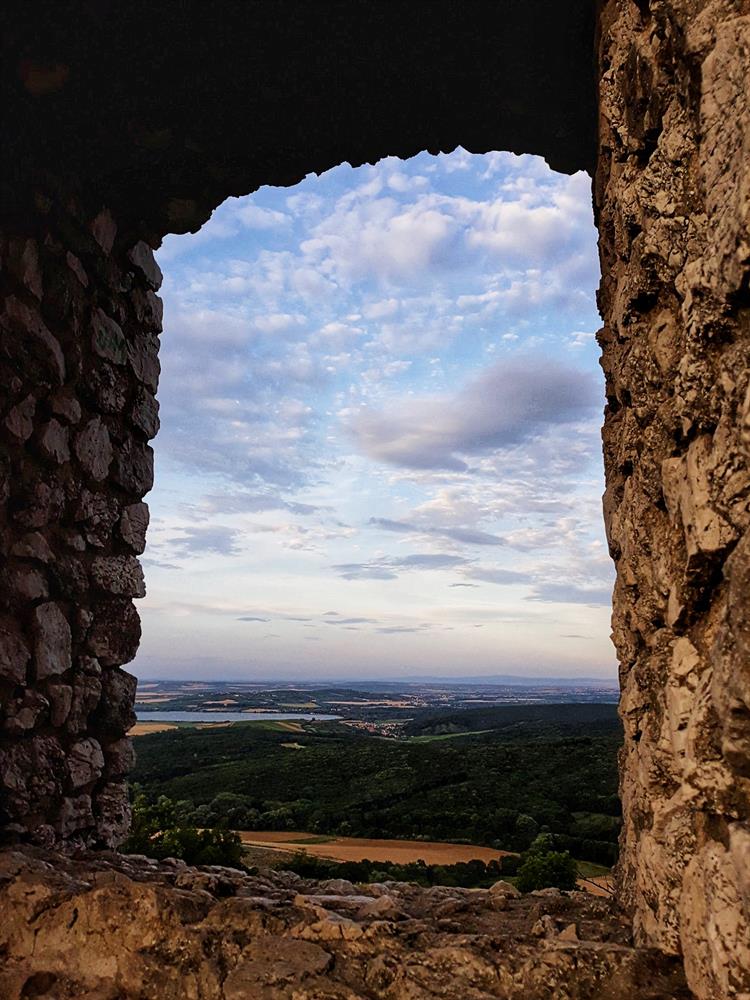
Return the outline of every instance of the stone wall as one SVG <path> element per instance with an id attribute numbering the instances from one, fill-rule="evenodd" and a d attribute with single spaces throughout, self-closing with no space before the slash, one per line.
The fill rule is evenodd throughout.
<path id="1" fill-rule="evenodd" d="M 620 871 L 620 896 L 633 913 L 638 940 L 684 956 L 689 980 L 698 997 L 750 996 L 750 377 L 750 4 L 728 0 L 612 0 L 603 8 L 600 42 L 600 159 L 595 188 L 603 276 L 599 298 L 606 325 L 600 336 L 608 397 L 604 436 L 607 485 L 604 505 L 611 550 L 618 567 L 612 631 L 620 660 L 625 743 L 620 764 L 624 819 Z"/>
<path id="2" fill-rule="evenodd" d="M 0 144 L 4 236 L 1 245 L 0 377 L 6 390 L 0 411 L 0 832 L 3 838 L 91 845 L 115 844 L 128 824 L 125 790 L 134 681 L 122 668 L 136 652 L 140 629 L 131 598 L 144 593 L 137 556 L 143 547 L 153 461 L 147 442 L 157 429 L 158 270 L 149 251 L 166 231 L 195 230 L 222 199 L 266 183 L 291 183 L 308 169 L 456 145 L 542 153 L 570 171 L 591 164 L 586 31 L 592 4 L 557 3 L 555 19 L 535 17 L 531 0 L 474 4 L 476 20 L 450 2 L 442 19 L 427 5 L 336 5 L 335 29 L 313 12 L 281 24 L 275 0 L 252 4 L 253 22 L 235 4 L 207 19 L 204 4 L 185 0 L 176 17 L 152 20 L 137 1 L 114 8 L 80 3 L 85 32 L 68 12 L 40 23 L 32 4 L 12 5 L 11 54 L 0 63 L 9 124 L 19 142 Z M 699 998 L 750 997 L 750 387 L 750 0 L 602 0 L 599 4 L 599 155 L 594 190 L 602 259 L 603 365 L 607 376 L 605 520 L 618 570 L 612 626 L 622 674 L 624 828 L 619 889 L 641 942 L 684 957 L 690 984 Z M 192 73 L 196 47 L 208 72 Z M 385 12 L 359 21 L 353 10 Z"/>
<path id="3" fill-rule="evenodd" d="M 4 305 L 0 317 L 0 379 L 6 390 L 0 409 L 0 552 L 0 837 L 29 839 L 38 844 L 112 845 L 121 839 L 130 819 L 124 779 L 132 763 L 132 748 L 125 734 L 132 723 L 135 679 L 120 668 L 134 657 L 140 636 L 140 623 L 131 598 L 144 595 L 144 578 L 136 555 L 143 551 L 148 510 L 141 497 L 152 486 L 153 460 L 147 441 L 157 432 L 158 334 L 161 328 L 161 304 L 155 293 L 162 277 L 147 244 L 123 245 L 109 212 L 85 213 L 71 195 L 64 202 L 39 190 L 36 225 L 22 234 L 6 237 L 0 245 Z"/>

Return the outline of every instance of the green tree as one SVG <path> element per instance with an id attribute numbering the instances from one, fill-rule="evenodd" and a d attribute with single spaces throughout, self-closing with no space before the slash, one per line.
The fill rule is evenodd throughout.
<path id="1" fill-rule="evenodd" d="M 525 892 L 548 887 L 554 887 L 565 890 L 575 889 L 577 876 L 577 868 L 574 860 L 568 852 L 548 851 L 529 851 L 523 856 L 521 865 L 518 871 L 517 886 L 520 891 Z"/>
<path id="2" fill-rule="evenodd" d="M 151 805 L 142 794 L 135 798 L 130 836 L 120 849 L 127 854 L 143 854 L 158 859 L 176 857 L 194 865 L 224 865 L 234 867 L 242 867 L 243 852 L 240 837 L 232 831 L 221 829 L 199 829 L 178 822 L 178 812 L 173 802 L 163 795 Z"/>
<path id="3" fill-rule="evenodd" d="M 533 842 L 539 831 L 539 826 L 532 816 L 525 814 L 519 814 L 516 819 L 515 824 L 515 837 L 516 841 L 521 848 L 529 847 Z"/>

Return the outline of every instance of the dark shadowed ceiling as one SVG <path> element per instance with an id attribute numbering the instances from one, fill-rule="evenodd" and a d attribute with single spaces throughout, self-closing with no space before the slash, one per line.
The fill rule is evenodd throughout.
<path id="1" fill-rule="evenodd" d="M 496 149 L 542 154 L 557 170 L 591 169 L 595 146 L 594 0 L 342 0 L 202 0 L 94 0 L 40 4 L 11 2 L 3 15 L 4 85 L 3 199 L 5 212 L 28 214 L 31 191 L 74 182 L 85 199 L 107 201 L 138 230 L 152 236 L 197 228 L 224 197 L 247 193 L 263 183 L 292 184 L 311 171 L 321 171 L 345 160 L 357 164 L 390 155 L 410 156 L 423 149 L 438 153 L 461 145 L 474 152 Z"/>

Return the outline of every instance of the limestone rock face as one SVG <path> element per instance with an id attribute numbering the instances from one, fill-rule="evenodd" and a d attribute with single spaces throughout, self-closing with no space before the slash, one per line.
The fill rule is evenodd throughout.
<path id="1" fill-rule="evenodd" d="M 608 902 L 579 892 L 545 897 L 507 895 L 507 908 L 499 913 L 489 891 L 434 887 L 426 891 L 410 884 L 366 886 L 315 884 L 288 873 L 245 874 L 227 868 L 191 868 L 177 861 L 159 863 L 105 852 L 76 859 L 27 849 L 0 853 L 0 952 L 5 957 L 0 974 L 0 995 L 6 1000 L 43 996 L 63 1000 L 162 1000 L 166 997 L 190 997 L 194 1000 L 372 1000 L 519 1000 L 685 1000 L 689 998 L 679 961 L 652 950 L 633 948 L 627 922 L 610 911 Z M 532 937 L 531 928 L 542 919 L 549 930 L 543 938 Z M 452 907 L 461 921 L 441 919 L 435 911 Z"/>
<path id="2" fill-rule="evenodd" d="M 603 7 L 600 38 L 600 158 L 594 185 L 602 267 L 599 301 L 606 324 L 600 334 L 608 389 L 604 441 L 607 487 L 604 503 L 610 546 L 617 568 L 612 632 L 620 659 L 625 742 L 620 773 L 624 821 L 619 894 L 633 914 L 638 941 L 684 955 L 690 985 L 701 999 L 750 995 L 750 896 L 746 890 L 750 860 L 750 632 L 750 476 L 748 438 L 750 323 L 747 302 L 750 262 L 750 4 L 725 0 L 612 0 Z"/>

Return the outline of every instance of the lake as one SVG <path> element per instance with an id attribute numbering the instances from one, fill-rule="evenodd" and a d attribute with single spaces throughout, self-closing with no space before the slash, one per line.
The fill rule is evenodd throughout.
<path id="1" fill-rule="evenodd" d="M 233 711 L 164 711 L 136 710 L 136 716 L 139 722 L 229 722 L 241 721 L 243 722 L 258 721 L 333 721 L 342 717 L 318 713 L 251 712 Z"/>

